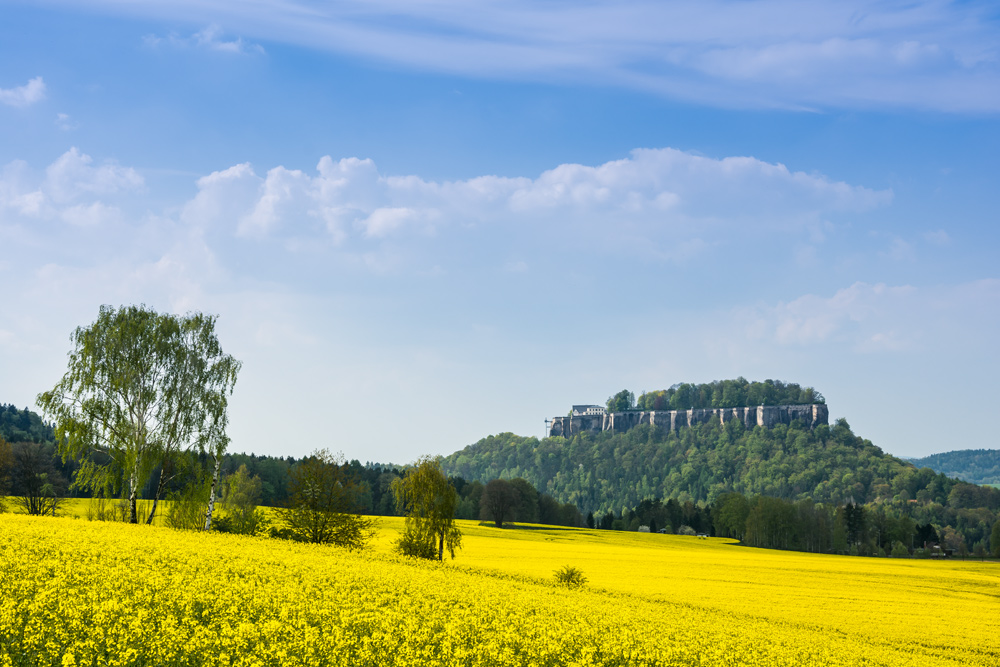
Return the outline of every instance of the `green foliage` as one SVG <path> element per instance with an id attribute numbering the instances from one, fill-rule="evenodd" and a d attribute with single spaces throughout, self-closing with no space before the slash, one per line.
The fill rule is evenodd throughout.
<path id="1" fill-rule="evenodd" d="M 978 450 L 961 450 L 935 454 L 924 458 L 910 459 L 915 466 L 930 468 L 949 477 L 960 479 L 973 484 L 986 485 L 1000 485 L 1000 450 L 976 449 Z"/>
<path id="2" fill-rule="evenodd" d="M 859 553 L 890 552 L 897 541 L 908 547 L 940 542 L 938 531 L 946 531 L 956 546 L 989 543 L 1000 505 L 1000 490 L 967 484 L 887 455 L 869 441 L 855 436 L 846 420 L 810 429 L 799 424 L 746 428 L 734 420 L 723 425 L 716 421 L 673 432 L 644 424 L 623 433 L 585 433 L 568 438 L 529 438 L 507 433 L 490 436 L 442 460 L 444 470 L 471 480 L 524 479 L 537 490 L 540 519 L 546 508 L 564 503 L 595 514 L 595 525 L 605 529 L 627 529 L 639 516 L 640 525 L 691 526 L 695 531 L 735 537 L 759 546 L 848 553 L 853 545 Z"/>
<path id="3" fill-rule="evenodd" d="M 362 549 L 373 536 L 373 524 L 371 520 L 357 514 L 359 502 L 358 497 L 362 490 L 354 480 L 346 474 L 346 467 L 342 456 L 336 456 L 325 450 L 318 450 L 292 467 L 289 482 L 289 498 L 285 507 L 278 510 L 284 526 L 277 529 L 276 534 L 304 542 L 336 545 L 351 549 Z"/>
<path id="4" fill-rule="evenodd" d="M 994 522 L 991 534 L 990 543 L 990 547 L 993 557 L 1000 558 L 1000 518 Z"/>
<path id="5" fill-rule="evenodd" d="M 516 489 L 509 481 L 502 479 L 492 479 L 486 485 L 483 491 L 480 502 L 481 512 L 481 519 L 494 522 L 496 528 L 501 528 L 506 524 L 512 522 L 516 517 L 516 511 L 520 501 L 519 495 Z"/>
<path id="6" fill-rule="evenodd" d="M 2 436 L 0 436 L 0 513 L 6 511 L 5 499 L 10 489 L 10 477 L 14 461 L 12 448 L 9 442 Z"/>
<path id="7" fill-rule="evenodd" d="M 573 566 L 566 565 L 554 571 L 554 576 L 557 583 L 572 588 L 579 588 L 586 584 L 587 579 L 581 570 Z"/>
<path id="8" fill-rule="evenodd" d="M 825 403 L 824 397 L 813 388 L 769 379 L 762 382 L 751 382 L 741 377 L 734 380 L 726 380 L 703 384 L 693 384 L 681 383 L 664 390 L 643 393 L 636 402 L 633 397 L 632 402 L 635 408 L 641 410 L 678 410 L 741 407 L 755 407 L 761 405 L 788 405 Z M 615 398 L 628 392 L 620 392 Z M 611 402 L 609 398 L 609 411 Z"/>
<path id="9" fill-rule="evenodd" d="M 896 558 L 907 557 L 909 556 L 909 552 L 906 546 L 900 541 L 896 541 L 892 547 L 891 556 Z"/>
<path id="10" fill-rule="evenodd" d="M 747 519 L 750 513 L 750 506 L 746 497 L 738 493 L 728 492 L 719 496 L 712 508 L 712 517 L 716 535 L 724 537 L 729 537 L 739 539 L 743 538 L 747 523 Z"/>
<path id="11" fill-rule="evenodd" d="M 213 530 L 245 535 L 255 535 L 267 532 L 270 522 L 265 512 L 257 508 L 261 498 L 262 483 L 259 477 L 251 476 L 245 466 L 241 466 L 237 471 L 226 478 L 223 487 L 222 515 L 213 523 Z"/>
<path id="12" fill-rule="evenodd" d="M 479 481 L 523 478 L 541 493 L 548 494 L 561 503 L 573 503 L 583 512 L 601 514 L 636 506 L 645 498 L 681 498 L 710 503 L 726 492 L 736 492 L 748 497 L 763 495 L 794 501 L 807 498 L 832 506 L 852 501 L 863 504 L 879 501 L 905 502 L 920 495 L 920 506 L 949 505 L 949 495 L 957 482 L 926 468 L 918 469 L 903 460 L 887 455 L 869 441 L 854 435 L 846 422 L 810 429 L 797 424 L 747 429 L 734 420 L 723 425 L 716 421 L 672 432 L 655 426 L 641 425 L 623 433 L 601 432 L 542 439 L 505 433 L 485 438 L 443 459 L 442 466 L 448 474 Z M 978 488 L 975 502 L 994 511 L 1000 508 L 1000 491 Z"/>
<path id="13" fill-rule="evenodd" d="M 11 491 L 15 504 L 25 513 L 31 515 L 55 515 L 65 495 L 67 482 L 53 465 L 54 449 L 52 445 L 29 442 L 19 442 L 11 447 L 11 465 L 10 469 Z"/>
<path id="14" fill-rule="evenodd" d="M 405 555 L 442 560 L 445 548 L 454 560 L 456 549 L 460 548 L 462 535 L 455 523 L 455 512 L 458 495 L 440 468 L 438 459 L 424 457 L 419 460 L 415 466 L 407 470 L 404 476 L 391 484 L 398 509 L 405 512 L 406 518 L 404 536 L 397 542 L 396 549 Z"/>
<path id="15" fill-rule="evenodd" d="M 51 391 L 40 394 L 37 400 L 45 415 L 56 421 L 55 437 L 62 457 L 83 460 L 74 484 L 107 495 L 120 493 L 129 497 L 131 522 L 138 522 L 136 503 L 142 486 L 154 468 L 160 465 L 161 475 L 156 496 L 165 488 L 165 476 L 171 462 L 183 451 L 195 450 L 221 456 L 226 447 L 227 405 L 241 364 L 222 351 L 215 333 L 215 318 L 198 313 L 180 317 L 156 312 L 143 306 L 129 306 L 118 309 L 102 305 L 97 320 L 89 326 L 77 328 L 71 336 L 74 347 L 70 353 L 67 372 Z"/>
<path id="16" fill-rule="evenodd" d="M 203 530 L 205 520 L 205 510 L 210 492 L 210 481 L 202 474 L 198 473 L 193 475 L 185 486 L 178 492 L 170 494 L 170 503 L 164 520 L 167 526 L 182 530 Z"/>
<path id="17" fill-rule="evenodd" d="M 439 552 L 434 542 L 426 539 L 418 532 L 407 529 L 395 543 L 395 548 L 397 552 L 404 556 L 434 560 L 439 560 Z"/>
<path id="18" fill-rule="evenodd" d="M 634 393 L 626 389 L 619 392 L 613 396 L 607 399 L 606 406 L 608 412 L 622 412 L 636 409 L 636 401 Z"/>
<path id="19" fill-rule="evenodd" d="M 87 520 L 92 521 L 101 521 L 124 522 L 128 519 L 128 504 L 116 499 L 108 499 L 102 496 L 98 495 L 91 498 L 88 504 L 86 516 Z"/>
<path id="20" fill-rule="evenodd" d="M 54 430 L 52 426 L 43 422 L 40 416 L 27 408 L 19 410 L 13 405 L 0 404 L 0 437 L 12 443 L 21 442 L 54 443 Z"/>

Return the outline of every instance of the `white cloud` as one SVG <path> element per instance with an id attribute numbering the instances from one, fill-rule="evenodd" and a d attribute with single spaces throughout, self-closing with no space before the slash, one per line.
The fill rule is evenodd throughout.
<path id="1" fill-rule="evenodd" d="M 119 209 L 98 201 L 87 204 L 80 204 L 64 209 L 61 214 L 62 219 L 71 224 L 82 227 L 94 227 L 105 222 L 121 220 L 121 213 Z"/>
<path id="2" fill-rule="evenodd" d="M 850 287 L 839 290 L 831 297 L 805 295 L 787 303 L 781 303 L 759 312 L 749 328 L 751 338 L 768 338 L 782 345 L 809 345 L 825 343 L 835 339 L 842 340 L 846 337 L 853 344 L 860 345 L 869 340 L 894 337 L 891 332 L 869 330 L 873 326 L 877 329 L 880 319 L 899 303 L 913 297 L 915 289 L 909 286 L 889 287 L 883 284 L 870 285 L 863 283 L 856 283 Z"/>
<path id="3" fill-rule="evenodd" d="M 247 216 L 253 207 L 263 181 L 257 176 L 249 163 L 242 163 L 200 178 L 197 182 L 198 194 L 184 206 L 181 216 L 182 220 L 188 223 L 206 226 L 223 225 Z"/>
<path id="4" fill-rule="evenodd" d="M 641 251 L 664 257 L 684 258 L 706 247 L 699 235 L 724 229 L 736 234 L 765 230 L 801 231 L 814 243 L 822 240 L 815 230 L 827 216 L 872 209 L 891 202 L 892 193 L 855 186 L 748 157 L 713 159 L 671 149 L 639 149 L 629 157 L 595 166 L 564 163 L 533 179 L 484 176 L 461 181 L 433 182 L 414 176 L 383 176 L 371 160 L 321 158 L 314 175 L 281 167 L 272 168 L 263 179 L 246 163 L 200 178 L 196 197 L 185 206 L 183 218 L 193 224 L 233 228 L 240 236 L 282 238 L 299 248 L 302 239 L 322 237 L 336 243 L 429 234 L 441 229 L 492 226 L 528 230 L 534 234 L 569 234 L 578 240 L 614 246 L 613 238 L 669 241 L 668 245 L 643 247 Z"/>
<path id="5" fill-rule="evenodd" d="M 46 200 L 37 183 L 33 183 L 30 174 L 30 169 L 26 162 L 18 160 L 5 165 L 0 173 L 0 211 L 6 209 L 12 211 L 21 216 L 36 217 L 41 213 Z"/>
<path id="6" fill-rule="evenodd" d="M 26 107 L 40 101 L 45 98 L 46 86 L 41 76 L 32 79 L 25 85 L 9 89 L 0 88 L 0 103 L 15 107 Z"/>
<path id="7" fill-rule="evenodd" d="M 263 236 L 274 230 L 285 219 L 295 219 L 310 213 L 302 208 L 301 203 L 310 199 L 309 180 L 303 172 L 277 167 L 269 171 L 266 178 L 258 189 L 259 195 L 253 210 L 241 218 L 239 225 L 239 233 L 248 236 Z"/>
<path id="8" fill-rule="evenodd" d="M 416 210 L 404 207 L 383 207 L 374 210 L 368 217 L 361 221 L 361 225 L 365 228 L 365 236 L 374 237 L 384 237 L 397 230 L 417 216 Z"/>
<path id="9" fill-rule="evenodd" d="M 668 149 L 635 151 L 625 158 L 597 165 L 565 164 L 531 177 L 482 176 L 460 181 L 433 181 L 414 175 L 383 175 L 371 160 L 323 158 L 311 171 L 237 164 L 198 179 L 193 197 L 152 192 L 162 211 L 131 210 L 128 203 L 145 184 L 134 170 L 72 150 L 39 169 L 14 161 L 0 171 L 0 264 L 9 301 L 0 318 L 0 378 L 29 378 L 0 388 L 24 405 L 65 371 L 66 333 L 92 320 L 100 304 L 146 303 L 160 310 L 218 312 L 224 344 L 245 363 L 233 409 L 234 449 L 305 454 L 304 444 L 329 436 L 329 421 L 303 420 L 289 439 L 286 424 L 274 416 L 294 409 L 321 415 L 336 405 L 337 437 L 350 444 L 353 456 L 405 460 L 423 451 L 453 450 L 491 431 L 541 429 L 540 418 L 575 400 L 599 399 L 629 382 L 635 389 L 736 376 L 775 377 L 849 391 L 863 385 L 872 403 L 889 383 L 878 373 L 919 373 L 929 361 L 948 371 L 947 383 L 988 392 L 988 370 L 995 366 L 995 334 L 1000 328 L 1000 280 L 940 286 L 891 281 L 875 251 L 893 237 L 870 234 L 860 213 L 889 203 L 893 195 L 746 157 L 715 159 Z M 390 452 L 392 424 L 379 422 L 379 405 L 404 404 L 405 417 L 431 436 Z M 853 284 L 819 265 L 840 247 L 855 253 L 861 244 L 858 270 L 877 278 Z M 442 431 L 413 399 L 415 395 L 438 395 L 462 414 Z M 921 378 L 907 376 L 899 393 L 910 403 L 922 400 Z M 594 354 L 594 350 L 636 350 L 641 363 L 622 366 L 620 355 Z M 912 247 L 925 248 L 916 231 Z M 499 406 L 485 417 L 481 405 Z M 733 303 L 763 304 L 734 310 Z"/>
<path id="10" fill-rule="evenodd" d="M 93 166 L 93 158 L 80 152 L 75 146 L 61 156 L 46 169 L 45 191 L 56 202 L 66 202 L 87 194 L 96 195 L 106 195 L 141 188 L 144 184 L 143 178 L 131 167 L 121 167 L 110 162 L 99 166 Z"/>
<path id="11" fill-rule="evenodd" d="M 96 166 L 92 158 L 75 148 L 71 148 L 55 160 L 40 174 L 23 161 L 13 161 L 0 169 L 0 230 L 5 225 L 12 229 L 20 225 L 42 221 L 59 221 L 83 229 L 94 229 L 106 223 L 118 223 L 125 220 L 119 203 L 129 196 L 142 190 L 145 185 L 143 178 L 132 168 L 120 166 L 110 161 Z"/>

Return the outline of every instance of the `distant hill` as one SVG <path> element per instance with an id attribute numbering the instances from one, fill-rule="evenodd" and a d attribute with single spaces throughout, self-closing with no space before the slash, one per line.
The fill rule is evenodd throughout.
<path id="1" fill-rule="evenodd" d="M 51 425 L 44 423 L 39 415 L 27 409 L 19 410 L 13 405 L 0 404 L 0 436 L 9 442 L 27 442 L 50 443 L 54 442 L 54 431 Z"/>
<path id="2" fill-rule="evenodd" d="M 608 512 L 636 506 L 641 500 L 654 497 L 710 502 L 726 491 L 736 491 L 747 496 L 764 495 L 793 501 L 809 498 L 816 502 L 836 504 L 887 501 L 902 503 L 912 500 L 946 506 L 957 480 L 889 455 L 869 441 L 853 434 L 846 420 L 809 429 L 798 424 L 748 428 L 735 421 L 721 425 L 718 420 L 673 432 L 645 424 L 623 433 L 582 433 L 568 438 L 554 437 L 541 440 L 505 433 L 488 437 L 443 459 L 445 472 L 471 480 L 522 477 L 560 502 L 573 502 L 584 512 Z M 978 507 L 998 500 L 991 497 L 962 499 L 965 506 Z"/>
<path id="3" fill-rule="evenodd" d="M 930 468 L 949 477 L 953 477 L 973 484 L 1000 485 L 1000 450 L 979 449 L 975 450 L 959 450 L 936 454 L 923 458 L 907 459 L 917 466 Z"/>

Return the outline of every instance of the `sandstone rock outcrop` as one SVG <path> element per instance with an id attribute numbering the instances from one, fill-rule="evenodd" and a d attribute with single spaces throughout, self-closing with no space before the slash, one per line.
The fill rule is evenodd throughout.
<path id="1" fill-rule="evenodd" d="M 806 405 L 786 405 L 728 408 L 657 411 L 634 411 L 599 414 L 572 415 L 553 418 L 549 435 L 567 437 L 584 432 L 598 432 L 602 431 L 623 432 L 641 424 L 652 424 L 672 431 L 707 422 L 715 416 L 723 423 L 735 420 L 741 422 L 747 429 L 758 425 L 769 429 L 779 424 L 789 424 L 798 419 L 809 428 L 828 423 L 829 415 L 826 404 Z"/>

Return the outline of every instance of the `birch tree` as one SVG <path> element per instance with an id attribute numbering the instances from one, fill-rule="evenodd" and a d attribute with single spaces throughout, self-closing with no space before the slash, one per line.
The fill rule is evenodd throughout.
<path id="1" fill-rule="evenodd" d="M 159 498 L 177 467 L 176 460 L 181 453 L 192 450 L 209 453 L 219 462 L 226 446 L 227 407 L 241 363 L 223 353 L 215 332 L 216 317 L 197 313 L 181 316 L 161 314 L 143 306 L 101 307 L 97 321 L 73 331 L 67 372 L 51 391 L 40 394 L 37 400 L 45 415 L 56 423 L 56 440 L 61 456 L 82 461 L 74 485 L 111 495 L 120 494 L 128 499 L 130 523 L 138 523 L 137 508 L 138 493 L 157 465 L 161 467 L 148 523 L 155 514 Z M 206 517 L 206 528 L 211 522 L 211 502 Z"/>
<path id="2" fill-rule="evenodd" d="M 439 460 L 428 457 L 417 460 L 417 465 L 407 470 L 404 476 L 393 481 L 392 488 L 398 509 L 406 513 L 405 530 L 396 547 L 404 554 L 442 560 L 446 547 L 454 560 L 456 548 L 460 548 L 462 535 L 455 523 L 455 512 L 458 495 L 441 469 Z"/>

